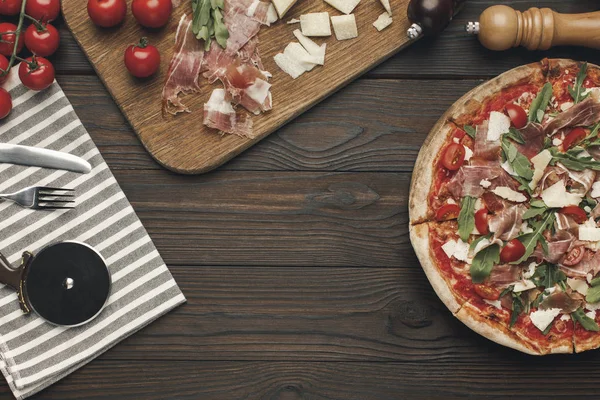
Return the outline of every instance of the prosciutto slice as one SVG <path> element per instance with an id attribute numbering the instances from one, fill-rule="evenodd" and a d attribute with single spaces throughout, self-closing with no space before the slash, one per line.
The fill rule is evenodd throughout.
<path id="1" fill-rule="evenodd" d="M 179 23 L 176 34 L 176 41 L 174 54 L 170 63 L 162 93 L 162 103 L 163 114 L 168 113 L 174 115 L 181 112 L 190 112 L 187 106 L 182 103 L 178 96 L 180 93 L 189 94 L 200 90 L 198 80 L 202 65 L 204 53 L 203 48 L 203 42 L 196 39 L 192 31 L 192 21 L 191 17 L 187 15 L 183 15 Z"/>
<path id="2" fill-rule="evenodd" d="M 259 32 L 261 26 L 261 22 L 257 21 L 252 17 L 247 15 L 249 11 L 243 0 L 229 0 L 225 2 L 224 13 L 224 21 L 229 33 L 229 37 L 226 44 L 226 53 L 233 55 L 237 54 L 240 49 L 245 46 L 247 42 Z"/>
<path id="3" fill-rule="evenodd" d="M 473 158 L 477 159 L 493 161 L 499 160 L 498 159 L 501 145 L 500 140 L 494 141 L 488 141 L 487 138 L 488 126 L 488 122 L 486 121 L 481 124 L 482 125 L 477 126 L 475 139 L 474 150 Z"/>
<path id="4" fill-rule="evenodd" d="M 555 216 L 556 220 L 555 221 L 555 225 L 556 231 L 565 231 L 573 234 L 578 237 L 578 231 L 579 225 L 569 216 L 565 214 L 561 213 L 556 213 Z"/>
<path id="5" fill-rule="evenodd" d="M 489 211 L 494 213 L 500 211 L 506 207 L 506 201 L 495 194 L 491 192 L 486 192 L 482 195 L 482 199 L 486 207 Z"/>
<path id="6" fill-rule="evenodd" d="M 542 150 L 544 142 L 544 130 L 541 124 L 533 122 L 529 122 L 525 127 L 520 130 L 520 132 L 525 142 L 524 144 L 515 143 L 515 145 L 519 151 L 521 153 L 530 159 L 534 157 Z"/>
<path id="7" fill-rule="evenodd" d="M 520 279 L 521 268 L 515 265 L 505 264 L 501 264 L 499 265 L 495 265 L 493 266 L 488 279 L 489 283 L 500 286 L 510 284 Z"/>
<path id="8" fill-rule="evenodd" d="M 565 111 L 557 115 L 556 117 L 545 124 L 544 129 L 547 136 L 552 136 L 561 130 L 568 127 L 584 126 L 588 126 L 593 124 L 600 120 L 600 105 L 593 96 L 589 96 L 589 97 Z"/>
<path id="9" fill-rule="evenodd" d="M 212 93 L 210 99 L 204 106 L 204 124 L 209 127 L 217 129 L 222 132 L 231 133 L 239 136 L 253 138 L 252 133 L 252 121 L 247 114 L 235 111 L 231 104 L 226 98 L 226 92 L 222 89 L 215 89 Z"/>
<path id="10" fill-rule="evenodd" d="M 586 249 L 582 260 L 577 264 L 573 266 L 569 266 L 561 265 L 560 267 L 563 272 L 569 277 L 586 277 L 588 273 L 595 275 L 600 271 L 600 252 L 593 252 Z"/>
<path id="11" fill-rule="evenodd" d="M 498 238 L 507 241 L 511 240 L 517 236 L 518 236 L 522 222 L 522 214 L 526 211 L 526 207 L 520 204 L 518 204 L 505 209 L 493 216 L 489 218 L 489 230 L 494 233 L 494 238 Z"/>
<path id="12" fill-rule="evenodd" d="M 500 175 L 501 168 L 484 165 L 477 165 L 471 166 L 465 165 L 460 168 L 458 172 L 447 184 L 447 188 L 454 198 L 459 198 L 467 196 L 479 197 L 483 194 L 485 190 L 479 183 L 483 180 L 492 180 Z"/>
<path id="13" fill-rule="evenodd" d="M 570 170 L 560 163 L 557 164 L 558 169 L 563 171 L 568 174 L 569 180 L 568 185 L 571 187 L 569 191 L 572 193 L 579 194 L 583 196 L 590 190 L 596 178 L 596 172 L 590 169 L 586 169 L 582 171 L 578 171 Z"/>
<path id="14" fill-rule="evenodd" d="M 236 9 L 236 12 L 244 13 L 244 14 L 252 19 L 257 22 L 264 25 L 270 25 L 269 16 L 269 9 L 272 3 L 258 0 L 235 0 L 229 2 L 229 6 Z M 228 11 L 226 6 L 225 12 Z"/>
<path id="15" fill-rule="evenodd" d="M 582 306 L 582 301 L 578 299 L 574 299 L 566 293 L 561 291 L 557 291 L 546 297 L 540 304 L 538 308 L 542 310 L 554 308 L 560 308 L 563 313 L 569 313 L 573 312 Z"/>

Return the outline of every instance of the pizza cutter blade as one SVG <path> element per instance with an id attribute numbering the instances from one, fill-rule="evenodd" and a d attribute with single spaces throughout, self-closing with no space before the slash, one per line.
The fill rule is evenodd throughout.
<path id="1" fill-rule="evenodd" d="M 85 324 L 95 318 L 103 309 L 109 296 L 111 287 L 111 277 L 104 260 L 100 254 L 88 245 L 77 242 L 60 242 L 43 248 L 34 256 L 29 253 L 24 253 L 22 265 L 15 269 L 10 266 L 5 258 L 0 257 L 0 281 L 4 282 L 17 290 L 22 309 L 26 313 L 32 311 L 52 324 L 71 327 Z"/>

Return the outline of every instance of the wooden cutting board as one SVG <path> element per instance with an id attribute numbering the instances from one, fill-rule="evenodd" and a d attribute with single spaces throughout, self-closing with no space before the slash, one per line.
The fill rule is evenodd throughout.
<path id="1" fill-rule="evenodd" d="M 327 42 L 326 62 L 294 80 L 278 68 L 272 58 L 289 43 L 297 40 L 292 33 L 300 24 L 285 24 L 289 20 L 310 12 L 328 11 L 330 16 L 342 14 L 321 0 L 299 0 L 284 18 L 271 26 L 261 28 L 259 49 L 265 68 L 273 74 L 272 82 L 273 110 L 253 118 L 255 139 L 242 138 L 232 135 L 221 135 L 202 125 L 203 106 L 218 83 L 211 86 L 204 78 L 200 78 L 202 88 L 201 92 L 182 97 L 192 112 L 164 118 L 161 111 L 161 91 L 173 50 L 175 32 L 181 15 L 191 11 L 191 0 L 185 0 L 175 9 L 168 25 L 159 30 L 150 31 L 137 24 L 129 9 L 126 20 L 120 27 L 108 29 L 97 28 L 89 19 L 85 0 L 62 1 L 63 14 L 68 26 L 112 96 L 151 155 L 163 166 L 178 173 L 197 174 L 212 170 L 237 155 L 368 70 L 391 56 L 409 43 L 405 33 L 410 24 L 406 16 L 407 0 L 391 0 L 393 23 L 380 33 L 371 25 L 384 10 L 379 0 L 362 0 L 355 10 L 359 38 L 337 42 L 335 35 L 327 38 L 312 38 L 319 44 Z M 123 53 L 127 46 L 138 42 L 141 36 L 146 36 L 159 50 L 162 56 L 160 71 L 155 77 L 145 80 L 134 79 L 123 65 Z"/>

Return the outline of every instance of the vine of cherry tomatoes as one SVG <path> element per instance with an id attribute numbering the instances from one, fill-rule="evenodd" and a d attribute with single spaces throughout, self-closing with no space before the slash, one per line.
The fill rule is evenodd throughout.
<path id="1" fill-rule="evenodd" d="M 0 0 L 0 16 L 14 16 L 19 15 L 18 25 L 8 22 L 0 22 L 0 85 L 6 81 L 9 72 L 16 62 L 20 62 L 18 74 L 23 85 L 32 90 L 44 90 L 53 83 L 55 76 L 55 71 L 51 62 L 45 58 L 52 55 L 59 47 L 60 37 L 57 29 L 50 23 L 60 15 L 60 0 Z M 12 100 L 10 94 L 4 89 L 0 87 L 0 119 L 5 118 L 10 112 L 12 108 Z M 24 58 L 19 56 L 24 46 L 32 53 L 32 57 Z M 29 26 L 25 27 L 24 21 L 29 22 Z"/>
<path id="2" fill-rule="evenodd" d="M 148 43 L 146 38 L 142 38 L 138 44 L 129 46 L 125 49 L 124 62 L 127 69 L 132 75 L 138 78 L 145 78 L 151 76 L 160 68 L 160 55 L 157 49 Z M 133 0 L 131 4 L 131 10 L 134 17 L 139 24 L 146 28 L 154 29 L 163 27 L 169 21 L 172 11 L 172 0 Z M 125 0 L 88 0 L 87 7 L 88 14 L 93 23 L 102 28 L 111 28 L 122 24 L 127 14 L 127 5 Z"/>

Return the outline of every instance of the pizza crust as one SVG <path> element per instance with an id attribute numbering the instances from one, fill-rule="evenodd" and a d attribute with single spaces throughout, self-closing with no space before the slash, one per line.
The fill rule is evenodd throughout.
<path id="1" fill-rule="evenodd" d="M 429 225 L 426 223 L 422 224 L 409 226 L 409 229 L 411 242 L 423 269 L 430 283 L 438 296 L 451 312 L 455 313 L 460 309 L 461 305 L 456 297 L 450 289 L 447 283 L 437 267 L 435 261 L 430 252 L 429 231 Z"/>
<path id="2" fill-rule="evenodd" d="M 584 339 L 577 338 L 576 332 L 573 340 L 574 344 L 575 352 L 578 353 L 599 348 L 600 346 L 600 337 L 599 335 Z"/>

